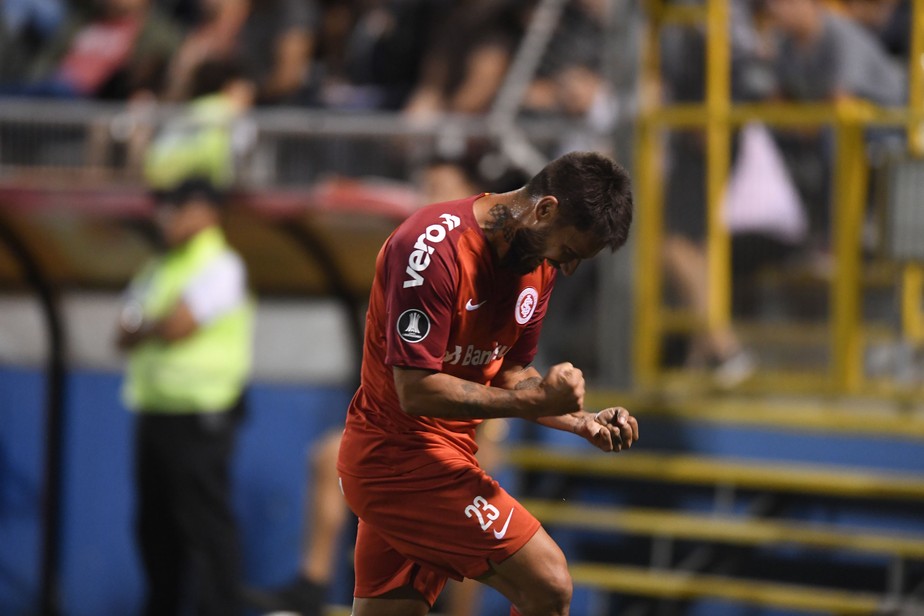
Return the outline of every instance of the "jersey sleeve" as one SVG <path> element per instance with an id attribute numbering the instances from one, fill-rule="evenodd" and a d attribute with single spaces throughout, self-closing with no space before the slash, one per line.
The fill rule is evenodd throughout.
<path id="1" fill-rule="evenodd" d="M 455 234 L 451 231 L 458 226 L 458 218 L 445 215 L 441 217 L 426 218 L 420 223 L 406 225 L 398 230 L 388 242 L 382 266 L 387 274 L 384 278 L 386 355 L 386 365 L 435 370 L 441 370 L 456 304 L 458 268 L 456 263 Z"/>
<path id="2" fill-rule="evenodd" d="M 542 326 L 554 285 L 555 271 L 550 268 L 550 272 L 534 314 L 517 341 L 505 357 L 505 362 L 513 363 L 525 366 L 531 364 L 536 355 Z"/>

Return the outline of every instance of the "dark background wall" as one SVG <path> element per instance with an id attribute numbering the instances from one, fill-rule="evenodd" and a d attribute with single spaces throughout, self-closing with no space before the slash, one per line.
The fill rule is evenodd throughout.
<path id="1" fill-rule="evenodd" d="M 134 499 L 132 479 L 133 416 L 122 407 L 119 399 L 120 375 L 85 371 L 74 374 L 68 379 L 68 394 L 63 508 L 62 597 L 66 616 L 128 616 L 138 612 L 142 589 L 141 571 L 134 546 L 132 522 Z M 326 431 L 341 425 L 351 392 L 341 387 L 256 384 L 249 391 L 250 413 L 241 434 L 235 465 L 236 502 L 243 538 L 248 582 L 263 585 L 286 582 L 296 571 L 301 540 L 303 503 L 307 480 L 306 457 L 314 440 Z M 4 366 L 0 370 L 0 615 L 15 616 L 34 613 L 38 604 L 40 538 L 43 378 L 38 371 Z M 334 591 L 341 603 L 347 603 L 352 584 L 346 571 L 339 575 Z"/>

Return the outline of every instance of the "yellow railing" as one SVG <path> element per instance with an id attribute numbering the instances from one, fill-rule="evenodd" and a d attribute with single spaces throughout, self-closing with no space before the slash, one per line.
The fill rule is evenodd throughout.
<path id="1" fill-rule="evenodd" d="M 914 344 L 924 344 L 924 316 L 922 312 L 921 298 L 924 294 L 924 266 L 919 263 L 910 263 L 905 265 L 902 278 L 902 298 L 901 303 L 902 325 L 906 338 Z M 920 110 L 924 105 L 924 30 L 924 0 L 913 0 L 913 26 L 911 32 L 910 61 L 908 78 L 909 88 L 909 109 Z M 924 156 L 924 123 L 912 121 L 907 124 L 909 146 L 911 153 L 917 156 Z"/>
<path id="2" fill-rule="evenodd" d="M 637 225 L 638 265 L 635 293 L 637 324 L 634 355 L 636 381 L 644 390 L 657 384 L 661 375 L 660 346 L 669 321 L 683 321 L 712 332 L 729 326 L 731 319 L 730 241 L 728 231 L 722 220 L 720 203 L 729 172 L 731 127 L 757 120 L 771 126 L 831 127 L 835 136 L 836 148 L 833 176 L 833 247 L 836 266 L 830 289 L 830 368 L 823 388 L 835 392 L 856 392 L 862 385 L 863 334 L 861 326 L 861 236 L 868 176 L 863 134 L 868 126 L 896 126 L 906 128 L 911 154 L 924 154 L 924 0 L 913 0 L 912 60 L 909 67 L 909 106 L 885 109 L 864 102 L 848 101 L 826 104 L 730 103 L 729 0 L 706 0 L 703 6 L 670 9 L 659 0 L 648 0 L 648 24 L 642 56 L 642 107 L 637 134 L 637 195 L 642 208 Z M 703 128 L 706 136 L 706 160 L 708 307 L 705 320 L 672 318 L 663 305 L 660 251 L 663 239 L 663 187 L 661 131 L 679 128 Z M 663 105 L 658 96 L 660 28 L 667 24 L 690 25 L 699 22 L 706 27 L 706 94 L 704 104 Z M 902 276 L 902 324 L 905 340 L 924 344 L 924 323 L 921 300 L 924 289 L 924 265 L 906 264 Z"/>

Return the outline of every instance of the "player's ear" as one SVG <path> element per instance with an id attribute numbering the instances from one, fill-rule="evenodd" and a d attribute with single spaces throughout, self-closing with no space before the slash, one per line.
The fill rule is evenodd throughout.
<path id="1" fill-rule="evenodd" d="M 558 208 L 558 199 L 554 196 L 548 195 L 540 198 L 535 209 L 537 221 L 541 223 L 549 223 L 555 218 Z"/>

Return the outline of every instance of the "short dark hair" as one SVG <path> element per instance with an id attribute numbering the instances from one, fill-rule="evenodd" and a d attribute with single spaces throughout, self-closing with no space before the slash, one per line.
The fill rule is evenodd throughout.
<path id="1" fill-rule="evenodd" d="M 216 186 L 207 178 L 195 176 L 183 179 L 169 188 L 152 191 L 151 196 L 156 206 L 182 207 L 193 199 L 201 200 L 216 208 L 221 208 L 228 199 L 228 192 Z"/>
<path id="2" fill-rule="evenodd" d="M 547 195 L 558 198 L 561 222 L 583 231 L 591 230 L 604 243 L 614 251 L 621 247 L 627 239 L 633 215 L 633 199 L 629 175 L 623 167 L 605 155 L 595 152 L 570 152 L 550 162 L 526 184 L 525 189 L 530 198 L 537 199 Z"/>

